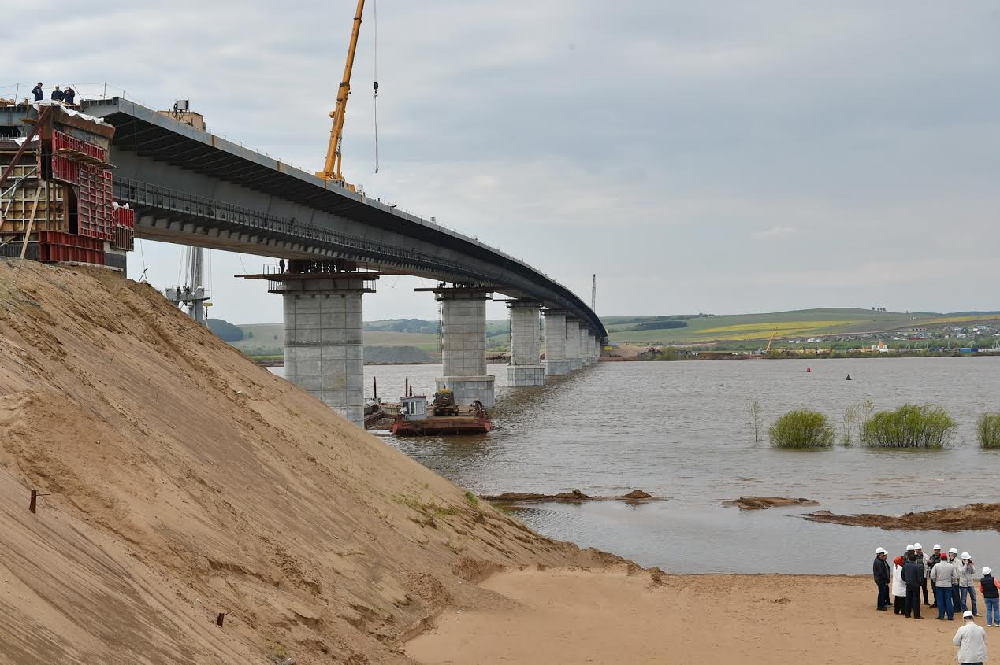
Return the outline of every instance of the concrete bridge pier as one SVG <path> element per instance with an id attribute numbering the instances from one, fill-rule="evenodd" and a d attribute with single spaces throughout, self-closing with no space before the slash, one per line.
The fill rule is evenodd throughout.
<path id="1" fill-rule="evenodd" d="M 584 366 L 588 366 L 594 364 L 595 361 L 593 355 L 593 335 L 589 328 L 581 328 L 581 354 Z"/>
<path id="2" fill-rule="evenodd" d="M 566 322 L 566 342 L 565 353 L 568 367 L 571 372 L 581 369 L 582 365 L 580 343 L 580 337 L 579 320 L 571 317 L 567 317 Z"/>
<path id="3" fill-rule="evenodd" d="M 454 286 L 432 289 L 442 308 L 442 352 L 443 376 L 436 380 L 437 390 L 446 387 L 452 390 L 459 405 L 469 405 L 478 400 L 487 410 L 495 406 L 495 376 L 487 375 L 486 356 L 486 300 L 492 299 L 492 290 L 481 287 Z"/>
<path id="4" fill-rule="evenodd" d="M 285 341 L 284 356 L 285 378 L 313 395 L 359 426 L 364 427 L 364 404 L 362 294 L 374 292 L 375 273 L 353 272 L 338 272 L 330 263 L 290 261 L 289 272 L 267 275 L 269 291 L 283 295 Z"/>
<path id="5" fill-rule="evenodd" d="M 536 386 L 544 385 L 546 369 L 540 362 L 541 347 L 540 324 L 540 302 L 514 300 L 508 303 L 511 322 L 511 357 L 508 369 L 508 385 L 513 387 Z"/>
<path id="6" fill-rule="evenodd" d="M 545 370 L 546 376 L 561 376 L 569 373 L 569 364 L 566 358 L 566 312 L 559 310 L 545 310 Z"/>

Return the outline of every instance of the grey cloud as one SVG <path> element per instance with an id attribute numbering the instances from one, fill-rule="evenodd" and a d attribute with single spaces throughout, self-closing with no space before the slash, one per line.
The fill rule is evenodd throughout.
<path id="1" fill-rule="evenodd" d="M 474 235 L 531 262 L 588 298 L 590 273 L 600 273 L 601 313 L 718 312 L 883 302 L 918 309 L 996 309 L 995 289 L 969 290 L 959 266 L 965 261 L 981 270 L 997 261 L 979 239 L 993 234 L 1000 168 L 999 4 L 994 0 L 813 3 L 771 0 L 690 3 L 671 0 L 544 0 L 502 3 L 461 0 L 381 0 L 379 7 L 380 146 L 382 170 L 374 176 L 372 81 L 374 24 L 369 14 L 363 28 L 345 139 L 345 170 L 375 195 Z M 312 171 L 322 160 L 354 2 L 107 2 L 95 5 L 63 1 L 5 7 L 6 25 L 35 25 L 47 47 L 8 48 L 6 72 L 24 82 L 109 82 L 149 105 L 166 107 L 176 98 L 190 97 L 214 131 Z M 279 305 L 225 276 L 241 270 L 237 257 L 216 258 L 217 314 L 236 320 L 279 316 Z M 435 313 L 434 304 L 396 285 L 366 300 L 368 318 Z M 174 280 L 177 249 L 145 243 L 154 280 Z M 881 279 L 875 265 L 910 266 L 921 280 Z M 796 233 L 751 241 L 755 235 L 791 227 Z M 766 277 L 766 288 L 746 289 Z"/>

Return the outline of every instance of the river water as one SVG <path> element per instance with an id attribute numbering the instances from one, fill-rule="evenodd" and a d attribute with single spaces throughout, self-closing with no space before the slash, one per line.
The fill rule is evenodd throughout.
<path id="1" fill-rule="evenodd" d="M 894 555 L 914 541 L 969 551 L 978 564 L 1000 567 L 1000 535 L 996 532 L 908 532 L 812 523 L 796 516 L 819 508 L 839 513 L 869 512 L 891 514 L 1000 500 L 1000 452 L 978 449 L 974 423 L 983 411 L 1000 411 L 1000 358 L 875 358 L 834 360 L 630 362 L 602 363 L 540 388 L 506 389 L 506 366 L 493 365 L 502 411 L 493 433 L 479 437 L 385 440 L 410 456 L 479 495 L 516 491 L 552 493 L 577 488 L 590 495 L 618 495 L 638 487 L 668 501 L 632 506 L 613 501 L 578 505 L 544 504 L 518 510 L 519 518 L 545 535 L 611 551 L 648 566 L 656 565 L 670 572 L 819 573 L 863 573 L 869 570 L 875 546 L 884 546 Z M 853 447 L 811 452 L 772 450 L 765 440 L 755 443 L 747 400 L 759 400 L 765 427 L 786 410 L 803 407 L 823 411 L 838 425 L 846 408 L 871 398 L 877 410 L 911 402 L 931 402 L 945 407 L 960 425 L 951 447 L 941 451 L 875 450 Z M 377 377 L 380 395 L 393 401 L 402 394 L 404 379 L 431 394 L 438 365 L 366 366 L 366 378 Z M 744 495 L 807 497 L 822 505 L 746 512 L 723 506 L 722 501 Z"/>

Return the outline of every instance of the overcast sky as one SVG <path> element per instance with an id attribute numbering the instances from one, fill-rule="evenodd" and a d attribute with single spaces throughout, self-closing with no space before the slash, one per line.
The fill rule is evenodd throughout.
<path id="1" fill-rule="evenodd" d="M 345 130 L 344 172 L 369 193 L 515 254 L 590 300 L 591 274 L 598 273 L 598 311 L 601 315 L 771 311 L 821 306 L 885 306 L 892 310 L 1000 310 L 998 231 L 1000 204 L 1000 0 L 842 2 L 639 0 L 378 0 L 379 174 L 374 173 L 373 73 L 375 50 L 375 0 L 368 0 Z M 36 2 L 5 5 L 4 97 L 15 83 L 73 84 L 85 93 L 117 92 L 154 108 L 168 108 L 181 97 L 204 115 L 211 131 L 311 171 L 321 168 L 355 5 L 353 0 L 275 2 L 217 0 Z M 261 258 L 212 252 L 213 316 L 241 323 L 281 320 L 281 300 L 231 275 L 260 268 Z M 365 302 L 365 318 L 437 317 L 435 304 L 413 278 L 387 278 Z M 130 275 L 163 285 L 177 281 L 181 248 L 143 241 L 129 261 Z M 497 303 L 490 316 L 505 315 Z"/>

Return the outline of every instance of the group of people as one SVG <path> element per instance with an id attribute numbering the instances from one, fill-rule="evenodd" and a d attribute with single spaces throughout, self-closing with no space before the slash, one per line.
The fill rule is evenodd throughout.
<path id="1" fill-rule="evenodd" d="M 975 617 L 979 616 L 976 587 L 978 586 L 986 605 L 987 625 L 1000 627 L 1000 581 L 994 578 L 990 567 L 982 567 L 982 576 L 978 577 L 974 561 L 968 552 L 959 553 L 957 548 L 950 548 L 945 554 L 940 545 L 935 545 L 931 554 L 925 554 L 920 543 L 907 545 L 903 554 L 895 558 L 890 566 L 887 551 L 881 547 L 877 548 L 873 569 L 873 577 L 878 588 L 877 609 L 886 612 L 891 605 L 895 614 L 921 620 L 921 594 L 923 604 L 938 610 L 937 620 L 954 620 L 955 613 L 962 612 L 965 623 L 958 631 L 954 639 L 955 645 L 960 647 L 958 657 L 960 663 L 981 663 L 986 660 L 985 629 L 975 623 Z M 934 603 L 929 602 L 928 579 L 930 583 Z M 890 593 L 894 600 L 890 604 Z"/>
<path id="2" fill-rule="evenodd" d="M 50 96 L 51 101 L 60 102 L 67 105 L 74 105 L 76 92 L 69 85 L 62 91 L 59 86 L 55 86 Z M 42 82 L 38 82 L 32 90 L 32 93 L 36 102 L 44 100 L 44 91 Z"/>

